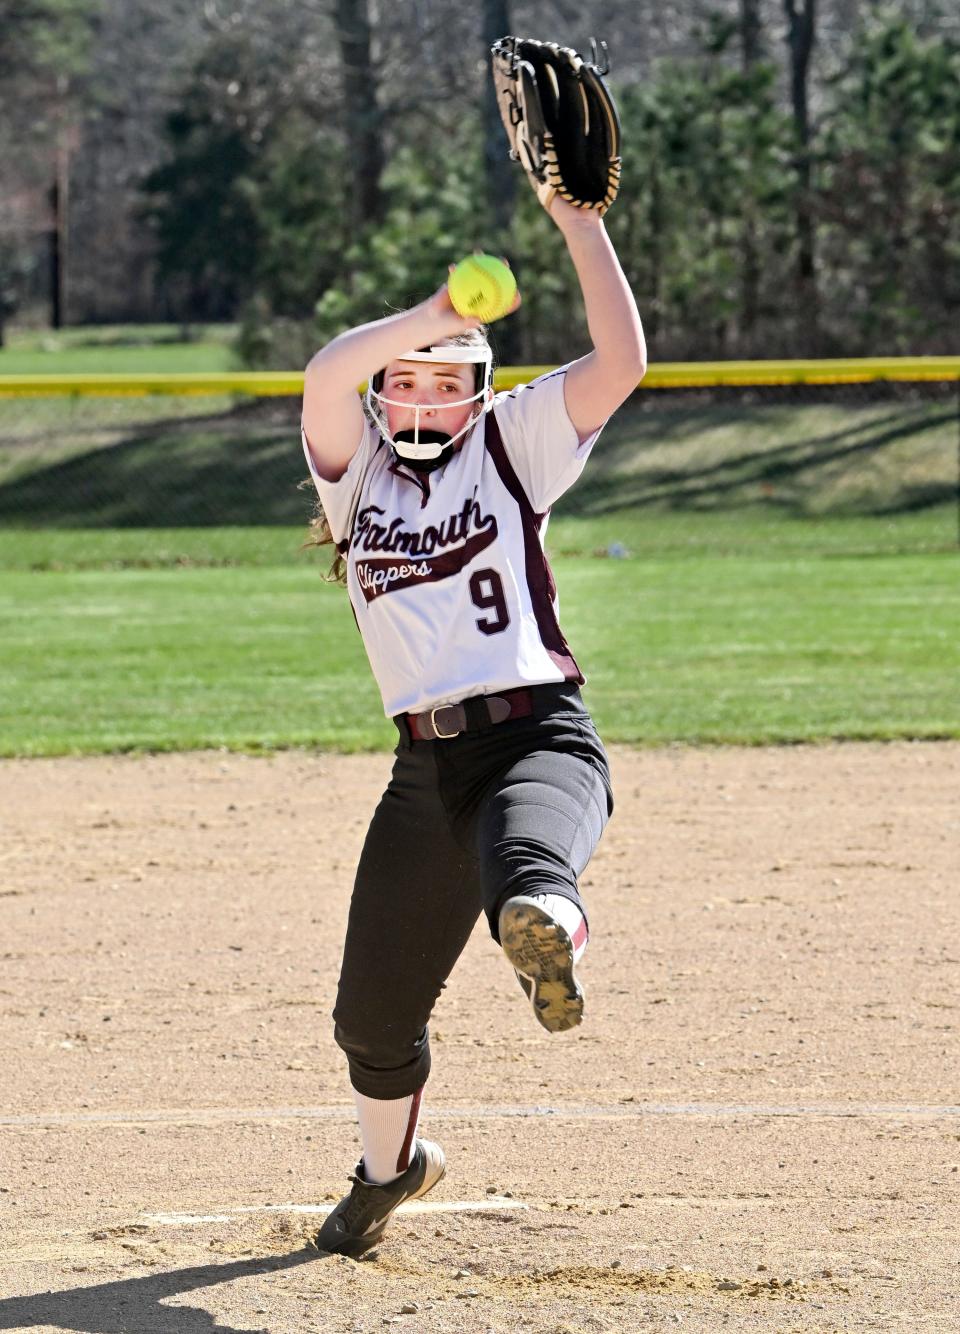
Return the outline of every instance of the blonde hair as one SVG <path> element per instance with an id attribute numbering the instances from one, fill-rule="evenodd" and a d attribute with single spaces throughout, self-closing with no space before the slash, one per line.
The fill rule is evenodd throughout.
<path id="1" fill-rule="evenodd" d="M 299 484 L 301 488 L 314 490 L 316 502 L 315 511 L 309 522 L 307 539 L 303 542 L 301 549 L 331 545 L 334 549 L 334 556 L 330 567 L 321 576 L 325 582 L 347 585 L 347 566 L 343 555 L 340 551 L 332 532 L 321 502 L 315 490 L 312 478 L 306 478 Z"/>

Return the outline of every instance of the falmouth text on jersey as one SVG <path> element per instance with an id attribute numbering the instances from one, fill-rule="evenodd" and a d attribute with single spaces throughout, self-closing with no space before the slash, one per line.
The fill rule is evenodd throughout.
<path id="1" fill-rule="evenodd" d="M 441 580 L 458 573 L 497 538 L 498 530 L 495 515 L 482 512 L 475 488 L 473 495 L 465 500 L 460 510 L 450 515 L 438 525 L 432 523 L 414 531 L 406 527 L 400 517 L 387 521 L 383 508 L 371 504 L 358 512 L 353 538 L 357 578 L 367 603 L 385 593 L 420 583 Z"/>

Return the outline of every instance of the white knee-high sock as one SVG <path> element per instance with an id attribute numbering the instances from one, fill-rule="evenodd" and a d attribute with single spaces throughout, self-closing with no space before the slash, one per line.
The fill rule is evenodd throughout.
<path id="1" fill-rule="evenodd" d="M 538 893 L 530 896 L 543 904 L 544 908 L 561 924 L 568 933 L 574 946 L 574 961 L 578 962 L 585 950 L 588 940 L 588 931 L 585 919 L 581 911 L 573 901 L 562 896 L 550 893 Z"/>
<path id="2" fill-rule="evenodd" d="M 363 1175 L 367 1182 L 381 1184 L 394 1180 L 408 1167 L 412 1156 L 423 1088 L 410 1095 L 396 1099 L 377 1099 L 368 1097 L 353 1089 L 359 1120 L 363 1154 Z"/>

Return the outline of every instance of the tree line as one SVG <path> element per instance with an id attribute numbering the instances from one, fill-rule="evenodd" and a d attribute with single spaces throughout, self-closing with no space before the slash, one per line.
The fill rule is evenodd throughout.
<path id="1" fill-rule="evenodd" d="M 241 351 L 250 365 L 296 366 L 334 332 L 420 298 L 437 286 L 448 263 L 476 246 L 507 255 L 517 271 L 525 302 L 517 317 L 496 328 L 501 359 L 545 362 L 571 353 L 571 331 L 583 333 L 575 282 L 561 242 L 507 153 L 485 54 L 492 40 L 512 30 L 565 41 L 586 53 L 592 33 L 608 40 L 624 134 L 624 186 L 607 222 L 644 315 L 653 355 L 657 359 L 794 355 L 872 355 L 955 351 L 960 297 L 960 23 L 951 10 L 920 0 L 887 9 L 864 0 L 584 0 L 485 0 L 477 6 L 453 6 L 440 0 L 298 0 L 210 0 L 202 9 L 183 0 L 0 0 L 0 143 L 5 203 L 0 204 L 0 317 L 47 308 L 53 323 L 142 319 L 239 322 Z"/>

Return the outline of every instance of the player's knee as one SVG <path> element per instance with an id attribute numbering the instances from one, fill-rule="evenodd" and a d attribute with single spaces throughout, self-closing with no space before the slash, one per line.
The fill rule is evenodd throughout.
<path id="1" fill-rule="evenodd" d="M 429 1077 L 431 1060 L 427 1029 L 409 1039 L 400 1039 L 394 1035 L 363 1033 L 337 1023 L 335 1029 L 335 1039 L 347 1057 L 352 1087 L 370 1098 L 391 1099 L 405 1096 L 423 1086 Z"/>
<path id="2" fill-rule="evenodd" d="M 333 1036 L 337 1044 L 352 1063 L 370 1071 L 394 1071 L 416 1066 L 421 1063 L 429 1044 L 428 1031 L 425 1027 L 406 1029 L 399 1026 L 375 1026 L 365 1022 L 359 1017 L 354 1019 L 337 1015 Z"/>
<path id="3" fill-rule="evenodd" d="M 558 892 L 562 893 L 576 890 L 576 876 L 568 859 L 556 850 L 525 840 L 512 840 L 499 843 L 486 870 L 489 881 L 495 882 L 498 899 L 520 894 Z"/>

